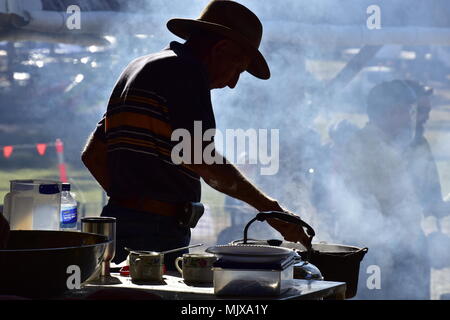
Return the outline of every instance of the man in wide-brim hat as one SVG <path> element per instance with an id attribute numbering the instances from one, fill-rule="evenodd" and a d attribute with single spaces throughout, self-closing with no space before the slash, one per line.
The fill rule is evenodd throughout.
<path id="1" fill-rule="evenodd" d="M 194 225 L 188 221 L 194 211 L 195 204 L 200 202 L 201 190 L 200 177 L 217 190 L 247 203 L 259 211 L 284 211 L 278 203 L 259 190 L 240 173 L 238 169 L 216 154 L 222 160 L 212 164 L 185 161 L 179 165 L 171 161 L 175 144 L 171 134 L 178 129 L 183 129 L 195 136 L 194 122 L 201 123 L 202 134 L 209 129 L 215 129 L 215 120 L 210 97 L 210 90 L 216 88 L 235 87 L 242 72 L 247 71 L 259 79 L 268 79 L 270 75 L 269 67 L 259 50 L 263 29 L 260 21 L 249 9 L 233 1 L 212 1 L 204 10 L 198 19 L 172 19 L 167 24 L 168 30 L 187 41 L 183 44 L 174 41 L 164 51 L 135 59 L 123 72 L 112 93 L 106 114 L 83 152 L 82 160 L 111 197 L 101 216 L 112 216 L 118 219 L 117 227 L 116 262 L 124 261 L 127 253 L 122 247 L 146 250 L 163 251 L 187 245 L 190 240 L 190 228 Z M 310 241 L 301 227 L 271 219 L 269 223 L 281 233 L 285 239 L 309 245 Z M 179 252 L 172 255 L 165 255 L 165 262 L 168 269 L 173 269 L 173 260 L 184 252 Z M 192 154 L 195 160 L 195 152 L 204 153 L 193 149 Z"/>

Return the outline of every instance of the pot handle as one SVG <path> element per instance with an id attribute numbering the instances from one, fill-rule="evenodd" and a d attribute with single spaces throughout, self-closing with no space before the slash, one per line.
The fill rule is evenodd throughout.
<path id="1" fill-rule="evenodd" d="M 244 244 L 247 243 L 247 234 L 250 224 L 257 220 L 260 221 L 265 221 L 272 218 L 280 220 L 289 223 L 293 223 L 305 228 L 307 233 L 311 239 L 315 236 L 315 232 L 313 228 L 299 217 L 284 212 L 278 211 L 268 211 L 264 212 L 259 212 L 254 219 L 251 220 L 246 226 L 244 230 Z"/>

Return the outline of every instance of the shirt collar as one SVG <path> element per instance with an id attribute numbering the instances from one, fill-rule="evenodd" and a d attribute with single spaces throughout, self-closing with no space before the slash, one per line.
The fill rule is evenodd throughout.
<path id="1" fill-rule="evenodd" d="M 198 65 L 200 71 L 203 75 L 208 84 L 209 84 L 209 78 L 205 64 L 197 57 L 194 54 L 191 49 L 190 49 L 184 44 L 180 43 L 176 41 L 172 41 L 169 45 L 168 50 L 172 50 L 177 56 L 184 58 Z"/>

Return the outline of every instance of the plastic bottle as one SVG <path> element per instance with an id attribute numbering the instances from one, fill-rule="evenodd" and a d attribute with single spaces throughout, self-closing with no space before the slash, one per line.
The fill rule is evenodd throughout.
<path id="1" fill-rule="evenodd" d="M 71 187 L 69 183 L 62 183 L 61 201 L 60 230 L 71 231 L 77 230 L 78 216 L 77 207 L 77 203 L 75 199 L 71 195 L 70 191 Z"/>

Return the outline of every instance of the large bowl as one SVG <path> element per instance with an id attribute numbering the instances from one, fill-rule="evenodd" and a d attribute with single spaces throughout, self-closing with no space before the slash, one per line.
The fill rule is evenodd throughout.
<path id="1" fill-rule="evenodd" d="M 13 295 L 31 298 L 52 298 L 61 296 L 65 291 L 76 288 L 99 270 L 106 247 L 110 242 L 106 236 L 82 232 L 60 231 L 12 230 L 6 249 L 0 251 L 0 295 Z"/>

